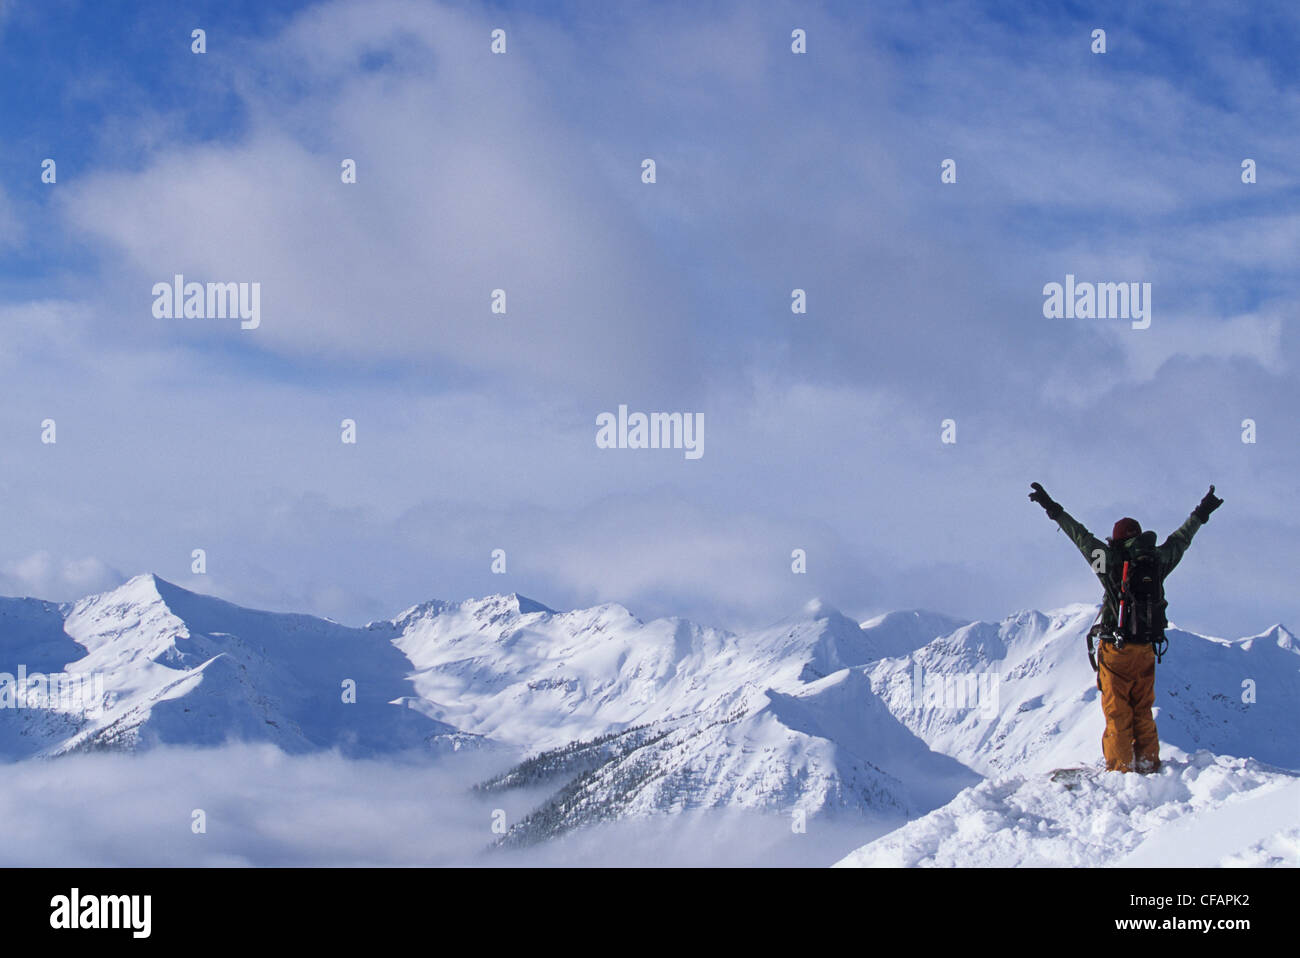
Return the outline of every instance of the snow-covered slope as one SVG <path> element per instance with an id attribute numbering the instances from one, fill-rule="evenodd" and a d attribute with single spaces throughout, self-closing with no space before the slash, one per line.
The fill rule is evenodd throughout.
<path id="1" fill-rule="evenodd" d="M 410 747 L 439 736 L 503 743 L 536 754 L 611 734 L 623 744 L 602 767 L 586 808 L 565 825 L 589 818 L 593 807 L 614 816 L 674 808 L 723 805 L 819 811 L 839 808 L 903 817 L 933 808 L 974 779 L 959 763 L 934 753 L 890 714 L 857 669 L 888 651 L 910 651 L 953 623 L 921 612 L 886 616 L 863 627 L 818 601 L 770 628 L 740 635 L 673 618 L 642 622 L 618 604 L 560 613 L 519 595 L 422 604 L 391 620 L 354 630 L 312 617 L 258 612 L 193 593 L 146 574 L 117 589 L 65 606 L 13 599 L 4 641 L 10 660 L 99 677 L 105 685 L 99 709 L 0 711 L 0 738 L 9 756 L 106 748 L 135 749 L 160 744 L 215 744 L 230 739 L 268 741 L 290 750 L 339 746 L 355 754 Z M 356 682 L 357 705 L 343 702 L 344 681 Z M 621 734 L 641 726 L 654 729 L 645 739 Z"/>
<path id="2" fill-rule="evenodd" d="M 865 628 L 823 603 L 811 602 L 801 613 L 764 630 L 740 636 L 671 618 L 644 623 L 618 605 L 560 614 L 516 595 L 451 604 L 431 603 L 399 616 L 397 644 L 416 665 L 414 684 L 428 715 L 459 728 L 540 752 L 558 791 L 530 820 L 519 825 L 512 838 L 533 841 L 587 822 L 650 812 L 722 806 L 806 811 L 846 811 L 901 817 L 933 808 L 976 779 L 961 763 L 935 753 L 889 713 L 862 674 L 848 671 L 876 659 L 881 649 L 914 649 L 951 621 L 909 613 L 875 620 Z M 568 745 L 628 730 L 635 734 L 575 753 Z M 522 770 L 508 781 L 535 784 Z"/>
<path id="3" fill-rule="evenodd" d="M 996 776 L 960 793 L 952 802 L 849 854 L 838 865 L 844 867 L 916 866 L 1167 866 L 1300 865 L 1300 777 L 1247 759 L 1219 757 L 1202 750 L 1188 759 L 1166 762 L 1159 774 L 1141 775 L 1096 771 L 1071 788 L 1042 774 Z"/>
<path id="4" fill-rule="evenodd" d="M 7 609 L 38 627 L 28 632 L 6 617 L 3 647 L 6 658 L 32 672 L 37 667 L 98 680 L 103 695 L 76 708 L 7 709 L 0 711 L 1 740 L 9 756 L 100 749 L 132 749 L 157 744 L 219 744 L 228 740 L 269 741 L 289 751 L 337 747 L 352 755 L 420 746 L 431 737 L 456 731 L 392 702 L 410 694 L 406 660 L 385 637 L 307 616 L 257 612 L 181 589 L 152 575 L 141 575 L 112 591 L 65 606 L 16 606 L 10 599 Z M 355 683 L 355 702 L 344 702 L 345 681 Z"/>
<path id="5" fill-rule="evenodd" d="M 657 686 L 650 705 L 624 717 L 641 724 L 697 712 L 703 717 L 602 755 L 601 762 L 584 764 L 531 819 L 516 826 L 514 839 L 529 840 L 601 818 L 706 805 L 833 811 L 851 808 L 879 815 L 912 815 L 946 801 L 978 773 L 1041 770 L 1095 761 L 1103 724 L 1083 637 L 1095 617 L 1096 606 L 1077 605 L 1049 614 L 1025 612 L 996 623 L 959 623 L 916 612 L 879 617 L 858 627 L 828 607 L 813 602 L 801 616 L 749 636 L 715 635 L 711 660 L 692 660 L 689 698 L 674 696 L 681 677 Z M 1158 717 L 1167 756 L 1206 747 L 1300 769 L 1300 749 L 1289 729 L 1300 694 L 1300 659 L 1293 636 L 1279 626 L 1261 636 L 1229 642 L 1171 629 L 1171 651 L 1160 668 Z M 925 687 L 951 689 L 959 682 L 975 696 L 929 698 Z M 1255 702 L 1242 701 L 1243 681 L 1255 682 Z"/>
<path id="6" fill-rule="evenodd" d="M 1090 762 L 1099 755 L 1103 723 L 1095 677 L 1087 660 L 1085 636 L 1098 607 L 1077 605 L 1050 614 L 1024 612 L 997 623 L 974 622 L 924 645 L 910 655 L 883 660 L 869 667 L 872 683 L 899 720 L 934 748 L 987 775 L 1002 771 L 1045 770 Z M 1284 628 L 1277 626 L 1258 636 L 1226 641 L 1171 628 L 1169 650 L 1157 670 L 1157 724 L 1162 742 L 1190 752 L 1204 747 L 1225 754 L 1246 755 L 1288 768 L 1300 768 L 1300 737 L 1295 734 L 1295 717 L 1300 698 L 1300 643 Z M 996 708 L 953 708 L 950 700 L 918 705 L 914 691 L 919 668 L 922 687 L 976 680 L 996 690 Z"/>
<path id="7" fill-rule="evenodd" d="M 685 712 L 726 706 L 744 696 L 744 677 L 728 670 L 728 650 L 735 641 L 732 635 L 673 618 L 643 623 L 621 606 L 611 604 L 561 614 L 516 594 L 452 603 L 429 603 L 406 612 L 392 623 L 372 625 L 371 629 L 397 629 L 396 645 L 413 665 L 413 686 L 427 714 L 463 730 L 529 749 L 545 749 Z"/>
<path id="8" fill-rule="evenodd" d="M 862 672 L 845 668 L 788 693 L 769 689 L 731 714 L 705 713 L 640 727 L 586 751 L 560 750 L 539 757 L 550 778 L 563 784 L 552 798 L 510 831 L 505 844 L 529 844 L 581 825 L 628 816 L 700 808 L 735 807 L 809 816 L 846 813 L 902 821 L 940 805 L 979 777 L 960 763 L 933 751 L 895 719 L 875 695 Z M 523 775 L 505 784 L 520 786 L 536 784 L 543 776 Z M 568 759 L 570 775 L 559 772 Z"/>
<path id="9" fill-rule="evenodd" d="M 673 618 L 643 622 L 617 603 L 560 613 L 516 594 L 454 603 L 430 602 L 371 629 L 399 631 L 396 643 L 415 667 L 414 686 L 429 715 L 468 731 L 541 751 L 618 729 L 698 712 L 721 714 L 758 705 L 769 687 L 792 692 L 818 678 L 880 658 L 883 650 L 912 649 L 936 637 L 952 620 L 909 612 L 873 621 L 864 628 L 823 603 L 813 601 L 799 614 L 761 631 L 740 635 Z"/>
<path id="10" fill-rule="evenodd" d="M 0 673 L 8 673 L 4 684 L 16 683 L 20 665 L 29 672 L 47 674 L 61 671 L 66 664 L 85 655 L 85 649 L 74 642 L 64 631 L 64 619 L 67 607 L 32 598 L 0 598 Z M 16 757 L 32 754 L 51 742 L 61 741 L 77 733 L 84 723 L 81 713 L 46 709 L 21 709 L 13 707 L 16 700 L 0 710 L 0 757 Z"/>
<path id="11" fill-rule="evenodd" d="M 738 634 L 673 618 L 644 622 L 617 604 L 561 613 L 517 594 L 421 604 L 392 619 L 353 629 L 315 617 L 251 611 L 145 574 L 109 592 L 63 606 L 30 599 L 0 599 L 0 670 L 63 671 L 103 682 L 93 708 L 0 709 L 0 755 L 8 758 L 93 749 L 140 749 L 163 743 L 209 745 L 233 739 L 271 742 L 291 752 L 336 747 L 353 754 L 498 743 L 524 751 L 526 760 L 486 788 L 548 787 L 551 795 L 511 832 L 511 841 L 533 841 L 591 821 L 691 808 L 729 806 L 814 815 L 849 813 L 902 822 L 943 806 L 985 775 L 1026 774 L 1097 759 L 1102 721 L 1082 639 L 1096 606 L 1017 614 L 998 623 L 966 622 L 920 611 L 891 613 L 859 624 L 819 601 L 768 628 Z M 1300 647 L 1280 625 L 1254 638 L 1223 640 L 1172 630 L 1170 652 L 1158 674 L 1159 726 L 1168 757 L 1207 749 L 1300 769 L 1300 742 L 1292 731 L 1300 694 Z M 919 674 L 923 692 L 968 679 L 979 700 L 930 699 L 913 688 Z M 1259 854 L 1286 842 L 1273 836 Z"/>

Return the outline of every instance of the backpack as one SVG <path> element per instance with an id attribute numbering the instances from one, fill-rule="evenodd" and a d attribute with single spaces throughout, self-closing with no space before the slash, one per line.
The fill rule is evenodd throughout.
<path id="1" fill-rule="evenodd" d="M 1163 586 L 1164 570 L 1155 543 L 1156 533 L 1148 531 L 1141 534 L 1130 549 L 1120 549 L 1119 568 L 1109 570 L 1113 586 L 1113 593 L 1120 601 L 1118 638 L 1140 643 L 1161 643 L 1165 638 L 1164 632 L 1168 625 L 1166 614 L 1167 603 Z"/>
<path id="2" fill-rule="evenodd" d="M 1151 644 L 1160 663 L 1168 644 L 1164 633 L 1168 625 L 1163 581 L 1165 572 L 1156 545 L 1156 533 L 1149 531 L 1139 535 L 1131 548 L 1116 545 L 1114 559 L 1101 578 L 1106 591 L 1106 601 L 1098 614 L 1099 621 L 1107 605 L 1115 610 L 1118 627 L 1112 631 L 1105 629 L 1097 620 L 1087 634 L 1089 660 L 1094 670 L 1099 670 L 1093 643 L 1098 639 L 1113 639 L 1118 648 L 1127 642 Z"/>

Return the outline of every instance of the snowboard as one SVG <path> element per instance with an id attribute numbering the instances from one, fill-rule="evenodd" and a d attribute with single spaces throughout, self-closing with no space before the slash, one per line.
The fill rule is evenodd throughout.
<path id="1" fill-rule="evenodd" d="M 1058 768 L 1050 773 L 1050 781 L 1061 783 L 1068 790 L 1075 790 L 1085 778 L 1090 776 L 1097 770 L 1087 767 Z"/>

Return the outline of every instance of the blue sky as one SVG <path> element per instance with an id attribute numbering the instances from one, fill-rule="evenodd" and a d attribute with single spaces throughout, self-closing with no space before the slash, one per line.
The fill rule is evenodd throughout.
<path id="1" fill-rule="evenodd" d="M 1182 627 L 1235 636 L 1297 621 L 1295 311 L 1298 289 L 1296 13 L 1288 6 L 1073 4 L 636 4 L 246 3 L 106 5 L 12 0 L 0 5 L 0 262 L 0 485 L 11 508 L 0 555 L 0 591 L 67 600 L 145 570 L 242 603 L 366 622 L 422 600 L 517 590 L 558 607 L 619 600 L 641 615 L 678 614 L 732 627 L 771 622 L 818 595 L 852 615 L 913 606 L 984 618 L 1096 598 L 1087 566 L 1025 495 L 1036 479 L 1100 535 L 1122 514 L 1172 532 L 1213 481 L 1226 501 L 1170 581 L 1171 618 Z M 153 318 L 151 287 L 179 272 L 194 280 L 261 283 L 262 325 Z M 594 417 L 620 406 L 705 414 L 705 454 L 596 448 Z M 1044 318 L 1042 287 L 1071 273 L 1085 281 L 1152 283 L 1152 324 Z M 507 30 L 508 54 L 487 52 L 492 28 Z M 341 159 L 357 160 L 358 183 L 340 183 Z M 808 54 L 789 52 L 793 28 L 807 30 Z M 190 574 L 192 549 L 208 552 L 207 575 Z M 808 313 L 790 313 L 793 288 L 808 290 Z M 502 287 L 508 314 L 490 314 L 488 294 Z M 791 573 L 792 549 L 808 551 L 808 574 Z M 207 54 L 189 52 L 194 27 L 207 30 Z M 357 421 L 358 443 L 339 442 L 342 419 Z M 44 158 L 58 161 L 58 183 L 39 181 Z M 43 419 L 57 421 L 58 443 L 40 444 Z M 643 158 L 656 159 L 658 182 L 639 181 Z M 495 548 L 507 550 L 507 575 L 490 573 Z M 939 182 L 944 158 L 957 161 L 957 183 Z M 1240 182 L 1245 157 L 1258 163 L 1258 183 Z M 1089 52 L 1096 27 L 1107 30 L 1107 53 Z M 957 443 L 939 442 L 946 418 L 957 420 Z M 1240 442 L 1245 418 L 1257 422 L 1257 443 Z"/>

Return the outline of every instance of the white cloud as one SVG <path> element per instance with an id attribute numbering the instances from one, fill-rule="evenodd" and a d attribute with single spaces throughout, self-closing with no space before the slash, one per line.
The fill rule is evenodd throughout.
<path id="1" fill-rule="evenodd" d="M 787 816 L 737 810 L 663 816 L 584 830 L 528 851 L 490 852 L 494 808 L 504 809 L 509 823 L 518 821 L 544 797 L 535 790 L 477 795 L 469 787 L 512 764 L 510 753 L 460 754 L 435 761 L 425 757 L 348 761 L 331 752 L 291 757 L 270 746 L 233 745 L 207 749 L 163 748 L 136 755 L 73 755 L 54 762 L 32 761 L 5 765 L 0 780 L 0 817 L 7 825 L 7 839 L 0 848 L 0 865 L 7 867 L 229 867 L 616 865 L 829 864 L 868 837 L 888 830 L 887 823 L 820 823 L 806 835 L 792 835 Z M 195 808 L 204 810 L 208 830 L 197 834 L 191 828 Z"/>
<path id="2" fill-rule="evenodd" d="M 0 565 L 0 593 L 11 595 L 23 595 L 56 601 L 70 601 L 92 593 L 105 591 L 121 584 L 126 577 L 98 558 L 92 557 L 73 558 L 55 556 L 46 551 L 39 551 L 20 558 L 10 560 Z"/>
<path id="3" fill-rule="evenodd" d="M 1250 360 L 1269 374 L 1281 375 L 1287 368 L 1280 348 L 1284 317 L 1276 308 L 1216 320 L 1203 318 L 1163 317 L 1158 329 L 1154 318 L 1150 329 L 1134 331 L 1124 339 L 1130 367 L 1142 379 L 1152 379 L 1166 362 L 1175 357 Z"/>
<path id="4" fill-rule="evenodd" d="M 524 53 L 492 59 L 486 44 L 490 20 L 435 7 L 396 3 L 377 6 L 332 5 L 311 12 L 260 53 L 270 60 L 309 63 L 318 84 L 306 98 L 283 101 L 258 85 L 245 90 L 252 128 L 244 138 L 161 152 L 140 172 L 92 175 L 61 193 L 69 223 L 122 251 L 139 295 L 116 323 L 169 336 L 177 330 L 150 318 L 149 287 L 178 273 L 202 281 L 261 282 L 263 323 L 247 343 L 295 357 L 445 363 L 504 376 L 517 383 L 545 382 L 583 389 L 680 382 L 691 364 L 685 348 L 690 320 L 659 252 L 645 233 L 629 226 L 626 195 L 586 173 L 584 155 L 547 99 L 547 76 Z M 398 51 L 396 61 L 373 73 L 359 64 L 364 53 Z M 358 184 L 340 183 L 340 162 L 346 157 L 358 161 Z M 412 46 L 431 67 L 407 70 L 403 57 Z M 506 291 L 507 315 L 489 312 L 494 289 Z M 628 183 L 635 182 L 639 157 L 627 157 Z"/>

